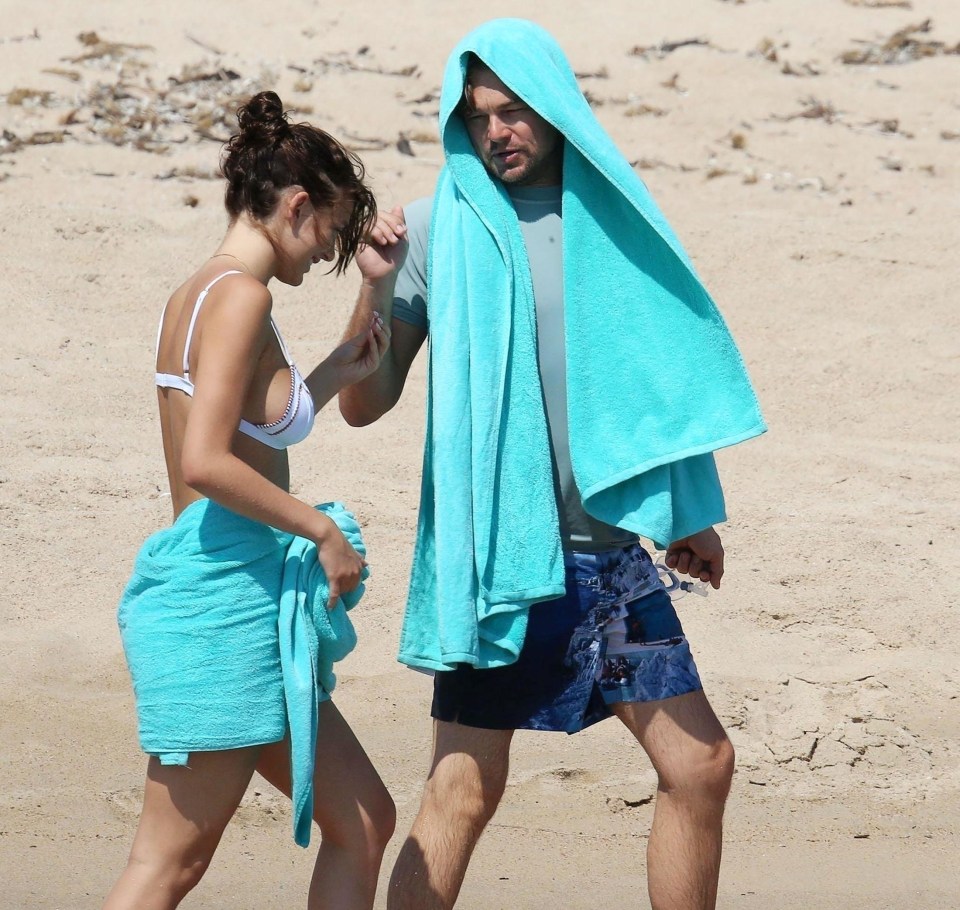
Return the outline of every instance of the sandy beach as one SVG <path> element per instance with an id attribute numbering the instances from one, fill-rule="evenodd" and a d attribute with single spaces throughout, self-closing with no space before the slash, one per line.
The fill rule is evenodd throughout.
<path id="1" fill-rule="evenodd" d="M 171 289 L 214 249 L 226 224 L 216 162 L 238 100 L 272 87 L 295 113 L 342 138 L 362 156 L 383 208 L 430 194 L 442 160 L 435 114 L 443 64 L 454 43 L 481 20 L 505 14 L 536 19 L 563 44 L 597 115 L 657 198 L 724 313 L 749 367 L 771 432 L 718 455 L 731 519 L 721 530 L 728 553 L 723 589 L 678 605 L 707 690 L 738 751 L 738 765 L 728 810 L 719 906 L 725 910 L 946 910 L 960 906 L 960 583 L 952 566 L 960 519 L 960 9 L 955 0 L 724 0 L 486 3 L 324 4 L 311 0 L 156 5 L 1 2 L 0 7 L 0 332 L 6 339 L 0 401 L 0 908 L 95 910 L 124 864 L 139 810 L 145 764 L 115 618 L 116 603 L 142 539 L 171 520 L 153 388 L 153 349 L 158 314 Z M 398 832 L 387 851 L 377 908 L 395 855 L 415 813 L 430 750 L 430 679 L 395 662 L 418 504 L 426 362 L 420 357 L 399 407 L 369 429 L 347 428 L 334 405 L 321 412 L 313 438 L 290 455 L 294 493 L 307 501 L 344 500 L 364 525 L 373 575 L 354 620 L 361 642 L 340 668 L 336 698 L 398 803 Z M 654 774 L 624 728 L 611 721 L 577 736 L 518 733 L 506 797 L 474 856 L 459 909 L 647 907 L 644 852 L 653 808 Z M 293 845 L 288 803 L 255 778 L 203 883 L 182 906 L 202 910 L 303 906 L 314 854 Z M 340 339 L 360 280 L 355 268 L 342 279 L 312 275 L 302 288 L 273 287 L 277 318 L 298 361 L 313 364 Z"/>

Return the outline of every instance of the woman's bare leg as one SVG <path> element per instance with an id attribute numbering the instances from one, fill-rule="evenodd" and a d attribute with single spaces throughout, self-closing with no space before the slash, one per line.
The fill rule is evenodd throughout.
<path id="1" fill-rule="evenodd" d="M 320 704 L 318 741 L 314 782 L 314 819 L 320 827 L 321 843 L 311 884 L 308 905 L 309 910 L 368 910 L 373 904 L 382 855 L 396 824 L 394 804 L 375 769 L 347 723 L 330 700 Z M 263 747 L 256 770 L 289 798 L 291 794 L 289 746 L 284 742 Z"/>
<path id="2" fill-rule="evenodd" d="M 149 758 L 142 811 L 127 866 L 107 898 L 103 910 L 172 910 L 200 880 L 211 860 L 226 825 L 234 813 L 256 766 L 260 746 L 244 749 L 191 753 L 188 767 L 161 765 L 156 758 Z"/>

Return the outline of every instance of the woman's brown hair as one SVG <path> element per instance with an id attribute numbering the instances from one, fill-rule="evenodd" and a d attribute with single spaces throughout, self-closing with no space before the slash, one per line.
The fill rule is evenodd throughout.
<path id="1" fill-rule="evenodd" d="M 316 209 L 331 208 L 343 194 L 353 201 L 352 211 L 348 223 L 338 235 L 335 271 L 340 275 L 358 251 L 368 228 L 376 218 L 376 203 L 373 195 L 364 183 L 365 171 L 360 159 L 323 130 L 305 123 L 290 123 L 278 95 L 270 90 L 254 96 L 238 109 L 239 132 L 231 137 L 225 147 L 221 167 L 227 182 L 225 206 L 232 219 L 245 211 L 258 220 L 265 219 L 273 212 L 282 190 L 293 185 L 302 187 Z"/>

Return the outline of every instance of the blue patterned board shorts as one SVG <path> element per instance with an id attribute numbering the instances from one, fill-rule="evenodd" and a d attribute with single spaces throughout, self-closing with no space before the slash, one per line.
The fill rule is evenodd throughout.
<path id="1" fill-rule="evenodd" d="M 571 553 L 566 555 L 566 595 L 531 607 L 525 644 L 516 663 L 505 667 L 479 670 L 464 664 L 451 671 L 435 673 L 432 716 L 437 719 L 485 729 L 528 729 L 574 733 L 612 715 L 610 705 L 621 702 L 650 702 L 698 691 L 703 687 L 673 603 L 649 555 L 638 543 L 624 548 L 597 553 Z"/>

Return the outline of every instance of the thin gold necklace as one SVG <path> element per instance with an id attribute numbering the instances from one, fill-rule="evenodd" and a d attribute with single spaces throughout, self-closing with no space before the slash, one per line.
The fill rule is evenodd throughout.
<path id="1" fill-rule="evenodd" d="M 228 257 L 233 259 L 240 264 L 243 268 L 248 274 L 252 274 L 250 269 L 243 261 L 233 254 L 225 252 L 221 252 L 214 255 L 209 258 Z"/>

